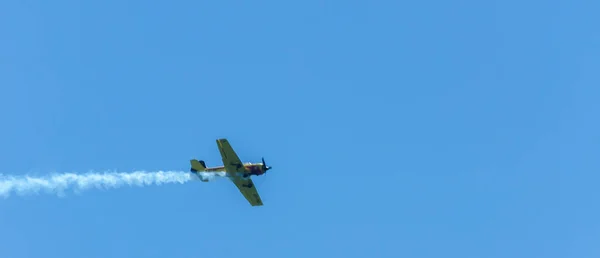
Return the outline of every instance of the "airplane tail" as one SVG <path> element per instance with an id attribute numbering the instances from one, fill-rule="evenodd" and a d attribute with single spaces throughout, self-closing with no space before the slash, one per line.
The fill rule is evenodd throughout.
<path id="1" fill-rule="evenodd" d="M 191 161 L 190 159 L 191 167 L 190 171 L 192 172 L 205 171 L 206 167 L 205 161 L 201 160 L 192 159 Z"/>

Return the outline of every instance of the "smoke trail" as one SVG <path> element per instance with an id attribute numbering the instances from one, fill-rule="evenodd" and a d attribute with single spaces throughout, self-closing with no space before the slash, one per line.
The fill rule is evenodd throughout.
<path id="1" fill-rule="evenodd" d="M 171 183 L 175 183 L 182 184 L 192 180 L 196 180 L 199 178 L 188 172 L 178 171 L 156 171 L 152 172 L 142 171 L 136 171 L 130 173 L 116 172 L 94 173 L 80 174 L 70 173 L 56 174 L 42 177 L 20 176 L 4 176 L 0 174 L 0 196 L 7 198 L 14 192 L 18 195 L 38 194 L 42 192 L 64 196 L 67 189 L 72 189 L 76 192 L 78 192 L 92 188 L 103 189 L 118 188 L 126 185 L 131 186 L 136 186 L 159 185 Z"/>

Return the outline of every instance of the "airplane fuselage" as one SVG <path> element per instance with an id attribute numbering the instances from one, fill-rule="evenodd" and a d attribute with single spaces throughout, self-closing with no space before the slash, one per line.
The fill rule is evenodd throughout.
<path id="1" fill-rule="evenodd" d="M 243 165 L 245 169 L 246 172 L 245 177 L 249 176 L 254 175 L 258 176 L 264 174 L 265 172 L 263 169 L 262 164 L 258 163 L 259 164 L 245 164 Z M 205 169 L 204 171 L 209 172 L 225 172 L 226 170 L 224 166 L 219 166 L 215 167 L 210 167 Z"/>

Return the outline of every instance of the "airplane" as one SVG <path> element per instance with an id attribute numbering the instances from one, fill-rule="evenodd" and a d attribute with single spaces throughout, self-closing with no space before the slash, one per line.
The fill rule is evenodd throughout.
<path id="1" fill-rule="evenodd" d="M 259 176 L 264 174 L 273 167 L 267 166 L 263 157 L 262 159 L 262 163 L 242 163 L 227 139 L 222 138 L 215 140 L 219 149 L 222 158 L 223 166 L 211 167 L 207 167 L 203 160 L 191 159 L 190 161 L 191 167 L 189 171 L 198 176 L 202 182 L 207 182 L 210 180 L 204 178 L 200 173 L 212 173 L 225 172 L 228 178 L 232 181 L 242 194 L 252 206 L 262 206 L 263 203 L 254 184 L 250 178 L 252 175 Z"/>

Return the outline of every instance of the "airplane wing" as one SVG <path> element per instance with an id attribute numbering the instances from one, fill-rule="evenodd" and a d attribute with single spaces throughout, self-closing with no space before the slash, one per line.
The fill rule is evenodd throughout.
<path id="1" fill-rule="evenodd" d="M 231 178 L 233 182 L 240 191 L 242 194 L 248 201 L 252 206 L 261 206 L 264 204 L 263 203 L 259 195 L 255 186 L 250 178 L 246 179 L 238 178 Z"/>
<path id="2" fill-rule="evenodd" d="M 235 172 L 244 172 L 245 168 L 243 164 L 229 143 L 227 139 L 217 139 L 217 143 L 220 153 L 222 157 L 222 160 L 227 172 L 230 173 L 235 174 Z"/>
<path id="3" fill-rule="evenodd" d="M 217 142 L 221 156 L 222 156 L 222 160 L 227 172 L 231 174 L 236 174 L 236 172 L 242 173 L 245 172 L 245 168 L 243 164 L 231 146 L 227 139 L 218 139 Z M 252 206 L 262 206 L 263 204 L 255 186 L 250 178 L 244 179 L 239 176 L 229 177 L 242 194 L 248 201 Z"/>

